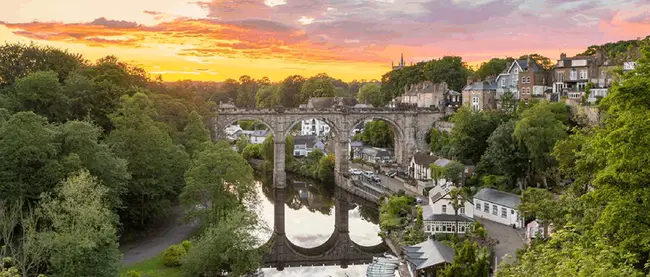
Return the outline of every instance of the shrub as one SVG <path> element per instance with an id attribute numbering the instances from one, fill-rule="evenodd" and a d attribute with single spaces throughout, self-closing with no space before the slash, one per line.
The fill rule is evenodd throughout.
<path id="1" fill-rule="evenodd" d="M 188 240 L 184 240 L 181 244 L 186 251 L 187 252 L 188 252 L 192 245 L 192 243 Z"/>
<path id="2" fill-rule="evenodd" d="M 169 247 L 164 251 L 163 258 L 163 263 L 165 266 L 172 267 L 177 267 L 181 265 L 182 264 L 182 260 L 187 253 L 187 252 L 181 243 L 176 245 L 173 245 Z"/>
<path id="3" fill-rule="evenodd" d="M 138 277 L 142 276 L 137 272 L 138 271 L 133 270 L 129 271 L 126 273 L 126 277 Z"/>

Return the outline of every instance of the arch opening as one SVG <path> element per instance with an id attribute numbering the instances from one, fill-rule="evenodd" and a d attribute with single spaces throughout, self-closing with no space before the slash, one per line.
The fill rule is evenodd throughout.
<path id="1" fill-rule="evenodd" d="M 396 171 L 404 162 L 403 155 L 404 157 L 405 136 L 404 132 L 397 122 L 385 117 L 377 116 L 368 116 L 357 120 L 351 127 L 350 134 L 350 142 L 355 141 L 354 145 L 349 154 L 352 161 L 356 163 L 368 163 L 389 168 L 395 168 Z"/>

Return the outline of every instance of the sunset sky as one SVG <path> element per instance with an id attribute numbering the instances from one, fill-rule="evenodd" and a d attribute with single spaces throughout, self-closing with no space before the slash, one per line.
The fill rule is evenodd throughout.
<path id="1" fill-rule="evenodd" d="M 152 74 L 161 74 L 165 80 L 190 79 L 220 81 L 246 74 L 256 78 L 266 76 L 276 82 L 291 74 L 310 76 L 322 72 L 343 80 L 379 78 L 390 69 L 391 61 L 397 62 L 402 51 L 407 62 L 416 62 L 448 55 L 458 55 L 471 65 L 496 57 L 515 56 L 527 53 L 538 53 L 557 60 L 561 51 L 571 55 L 583 51 L 588 45 L 644 37 L 650 33 L 650 0 L 256 0 L 217 0 L 211 1 L 171 0 L 0 0 L 0 42 L 33 41 L 77 52 L 92 60 L 110 54 L 143 67 Z"/>

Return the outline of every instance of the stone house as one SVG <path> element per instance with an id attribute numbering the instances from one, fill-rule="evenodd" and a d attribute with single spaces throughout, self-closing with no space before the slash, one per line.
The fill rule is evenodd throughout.
<path id="1" fill-rule="evenodd" d="M 417 152 L 412 157 L 408 167 L 408 175 L 412 178 L 416 180 L 428 180 L 432 178 L 431 173 L 430 165 L 434 163 L 438 159 L 437 157 L 424 152 Z"/>
<path id="2" fill-rule="evenodd" d="M 536 219 L 527 224 L 526 227 L 525 238 L 526 236 L 526 243 L 529 244 L 531 243 L 532 239 L 537 238 L 544 238 L 544 232 L 543 227 L 540 221 Z M 554 225 L 550 224 L 547 229 L 548 236 L 551 236 L 553 232 L 553 226 Z"/>
<path id="3" fill-rule="evenodd" d="M 523 228 L 523 220 L 521 219 L 517 209 L 521 201 L 518 195 L 510 193 L 504 192 L 489 188 L 483 188 L 473 196 L 475 208 L 474 211 L 474 216 L 496 222 L 501 224 L 513 226 L 516 228 Z"/>
<path id="4" fill-rule="evenodd" d="M 483 81 L 479 81 L 475 82 L 468 78 L 468 84 L 463 88 L 462 93 L 462 101 L 463 105 L 467 106 L 476 111 L 483 110 L 497 109 L 497 103 L 496 94 L 497 84 L 490 79 Z"/>
<path id="5" fill-rule="evenodd" d="M 429 204 L 422 206 L 423 212 L 423 220 L 424 230 L 428 235 L 443 234 L 463 234 L 470 229 L 474 221 L 474 206 L 470 199 L 463 199 L 461 207 L 458 210 L 458 216 L 451 202 L 452 200 L 448 193 L 455 187 L 449 182 L 443 181 L 435 186 L 429 191 Z M 458 230 L 456 231 L 457 226 Z"/>

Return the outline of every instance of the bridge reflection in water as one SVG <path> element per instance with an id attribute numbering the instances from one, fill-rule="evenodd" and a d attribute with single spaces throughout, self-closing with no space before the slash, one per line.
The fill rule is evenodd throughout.
<path id="1" fill-rule="evenodd" d="M 285 231 L 285 200 L 286 188 L 274 188 L 274 233 L 266 244 L 270 250 L 264 257 L 263 262 L 265 267 L 273 267 L 280 271 L 287 267 L 337 265 L 346 269 L 348 265 L 371 263 L 373 257 L 381 255 L 390 249 L 383 241 L 375 246 L 363 246 L 352 241 L 349 234 L 348 219 L 349 211 L 355 207 L 355 203 L 366 206 L 376 206 L 378 205 L 348 193 L 337 186 L 334 193 L 335 228 L 328 240 L 321 245 L 311 248 L 307 248 L 296 245 L 287 238 Z"/>

